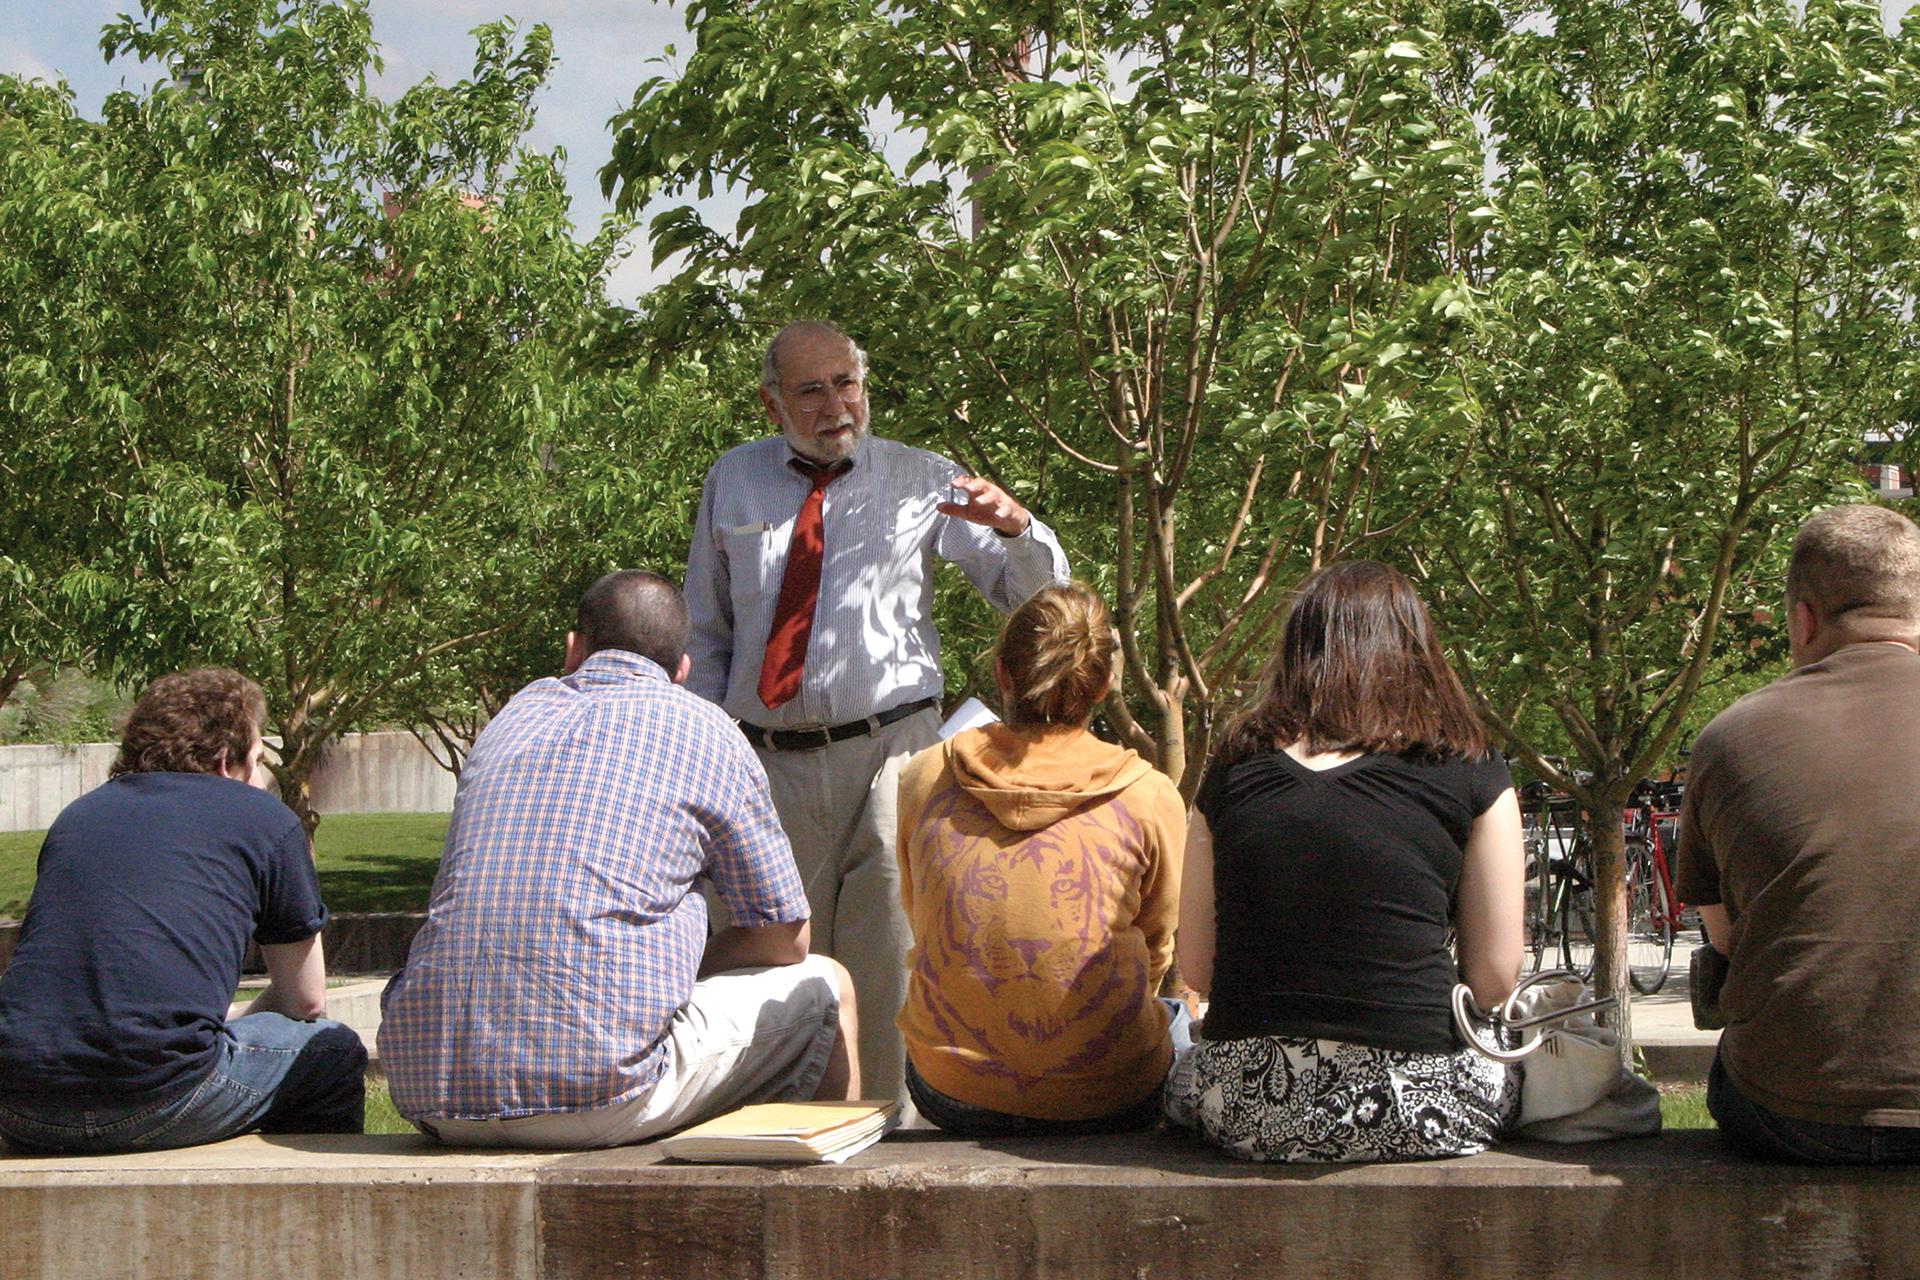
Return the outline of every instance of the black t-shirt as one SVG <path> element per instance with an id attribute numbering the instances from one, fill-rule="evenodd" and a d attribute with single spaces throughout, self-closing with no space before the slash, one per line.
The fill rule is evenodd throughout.
<path id="1" fill-rule="evenodd" d="M 295 814 L 272 795 L 217 774 L 141 773 L 117 777 L 67 806 L 47 833 L 18 948 L 0 983 L 0 1102 L 46 1105 L 110 1105 L 181 1091 L 214 1069 L 216 1044 L 250 937 L 268 945 L 301 941 L 318 932 L 327 919 L 304 832 Z"/>
<path id="2" fill-rule="evenodd" d="M 1457 969 L 1444 941 L 1471 824 L 1512 784 L 1503 757 L 1426 763 L 1395 755 L 1367 755 L 1317 773 L 1276 749 L 1210 768 L 1195 801 L 1213 836 L 1217 952 L 1205 1032 L 1209 1039 L 1232 1040 L 1264 1035 L 1332 1039 L 1402 1051 L 1449 1051 L 1459 1046 L 1449 1011 Z"/>

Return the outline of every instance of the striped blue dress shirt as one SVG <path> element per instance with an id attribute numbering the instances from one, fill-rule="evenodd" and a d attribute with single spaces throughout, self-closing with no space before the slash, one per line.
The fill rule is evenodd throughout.
<path id="1" fill-rule="evenodd" d="M 852 468 L 826 488 L 823 507 L 824 547 L 820 592 L 799 695 L 770 711 L 756 693 L 761 663 L 778 598 L 793 524 L 811 483 L 787 464 L 796 455 L 777 434 L 735 448 L 721 457 L 706 476 L 687 566 L 685 593 L 692 620 L 690 688 L 744 722 L 771 728 L 842 724 L 942 692 L 939 639 L 932 615 L 934 558 L 955 563 L 993 607 L 1008 613 L 1035 592 L 1068 577 L 1067 562 L 1053 533 L 1037 519 L 1018 537 L 1006 538 L 986 527 L 937 512 L 960 468 L 940 455 L 870 435 L 854 450 Z"/>
<path id="2" fill-rule="evenodd" d="M 807 902 L 756 756 L 721 712 L 671 683 L 658 665 L 631 652 L 602 649 L 566 678 L 539 680 L 521 690 L 480 735 L 463 771 L 429 911 L 404 967 L 384 993 L 379 1046 L 396 1107 L 407 1117 L 501 1118 L 604 1107 L 628 1100 L 653 1084 L 663 1068 L 669 1022 L 691 993 L 707 938 L 707 907 L 693 883 L 707 877 L 739 927 L 807 920 Z"/>

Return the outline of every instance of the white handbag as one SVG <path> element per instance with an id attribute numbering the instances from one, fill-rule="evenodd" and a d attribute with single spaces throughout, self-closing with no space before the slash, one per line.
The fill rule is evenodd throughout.
<path id="1" fill-rule="evenodd" d="M 1454 1019 L 1468 1045 L 1490 1059 L 1518 1066 L 1521 1073 L 1521 1106 L 1512 1136 L 1560 1142 L 1577 1142 L 1658 1134 L 1661 1126 L 1658 1091 L 1647 1081 L 1620 1066 L 1618 1033 L 1600 1025 L 1593 1015 L 1618 1003 L 1613 998 L 1595 999 L 1586 984 L 1568 970 L 1548 970 L 1522 981 L 1504 1002 L 1491 1012 L 1481 1011 L 1464 983 L 1453 988 Z"/>

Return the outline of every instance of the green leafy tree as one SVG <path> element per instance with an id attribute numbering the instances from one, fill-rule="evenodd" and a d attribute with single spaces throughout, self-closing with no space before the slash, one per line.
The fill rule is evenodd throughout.
<path id="1" fill-rule="evenodd" d="M 116 284 L 137 261 L 138 246 L 121 216 L 116 159 L 97 126 L 78 117 L 65 87 L 0 76 L 0 706 L 30 673 L 50 680 L 57 665 L 82 659 L 87 647 L 75 622 L 72 593 L 85 591 L 86 570 L 99 549 L 102 491 L 81 479 L 115 470 L 127 442 L 121 428 L 129 408 L 120 387 L 102 372 L 125 356 L 128 336 L 110 321 Z"/>
<path id="2" fill-rule="evenodd" d="M 684 267 L 653 301 L 651 323 L 661 350 L 676 352 L 805 313 L 837 318 L 871 349 L 876 428 L 945 449 L 1034 502 L 1061 531 L 1075 567 L 1113 599 L 1124 650 L 1127 694 L 1109 700 L 1109 722 L 1191 791 L 1219 709 L 1268 650 L 1288 587 L 1305 568 L 1372 543 L 1440 493 L 1460 461 L 1450 428 L 1464 400 L 1452 367 L 1431 357 L 1466 307 L 1452 280 L 1487 214 L 1453 15 L 1444 5 L 1367 0 L 1042 6 L 827 0 L 691 3 L 695 47 L 677 74 L 647 81 L 616 125 L 615 155 L 603 177 L 625 208 L 734 183 L 747 197 L 736 228 L 711 227 L 688 205 L 655 219 L 655 255 L 684 254 Z"/>
<path id="3" fill-rule="evenodd" d="M 595 549 L 540 535 L 565 525 L 571 491 L 551 466 L 551 446 L 577 425 L 572 353 L 595 308 L 616 227 L 586 246 L 574 241 L 557 160 L 521 145 L 553 56 L 546 28 L 479 27 L 473 77 L 447 86 L 428 80 L 385 104 L 365 84 L 379 64 L 362 0 L 155 0 L 104 30 L 103 50 L 158 64 L 165 77 L 149 91 L 115 93 L 80 144 L 113 173 L 96 226 L 74 216 L 68 248 L 98 275 L 98 364 L 60 376 L 108 408 L 86 424 L 115 455 L 73 465 L 102 542 L 74 587 L 102 661 L 130 680 L 198 661 L 230 662 L 262 679 L 281 746 L 280 791 L 312 828 L 308 776 L 337 733 L 370 722 L 417 722 L 444 692 L 440 669 L 469 647 L 533 624 L 550 629 L 544 582 L 569 576 Z"/>
<path id="4" fill-rule="evenodd" d="M 1751 623 L 1756 605 L 1777 601 L 1785 541 L 1816 505 L 1859 496 L 1850 461 L 1866 431 L 1887 427 L 1914 368 L 1913 292 L 1920 146 L 1913 35 L 1886 36 L 1875 5 L 1846 1 L 1680 4 L 1668 0 L 1560 0 L 1515 6 L 1477 86 L 1502 169 L 1494 188 L 1495 228 L 1476 272 L 1482 291 L 1474 342 L 1462 346 L 1476 403 L 1477 446 L 1470 469 L 1415 554 L 1481 710 L 1531 769 L 1579 798 L 1594 847 L 1601 991 L 1627 1000 L 1622 807 L 1636 781 L 1669 758 L 1704 686 L 1771 659 Z M 1571 750 L 1566 768 L 1543 758 L 1560 743 Z"/>
<path id="5" fill-rule="evenodd" d="M 667 370 L 646 370 L 614 347 L 625 326 L 597 328 L 571 375 L 573 406 L 569 428 L 545 446 L 543 480 L 553 491 L 543 524 L 530 535 L 544 570 L 513 590 L 535 613 L 529 624 L 496 633 L 448 655 L 422 678 L 408 726 L 443 765 L 457 774 L 479 729 L 527 681 L 559 671 L 564 633 L 572 626 L 579 597 L 598 576 L 613 569 L 639 567 L 680 579 L 705 469 L 716 455 L 737 442 L 748 408 L 757 413 L 758 352 L 722 350 L 715 368 L 688 359 Z"/>

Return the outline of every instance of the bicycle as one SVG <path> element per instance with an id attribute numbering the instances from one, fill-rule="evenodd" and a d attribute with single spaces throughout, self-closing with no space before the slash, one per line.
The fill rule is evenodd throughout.
<path id="1" fill-rule="evenodd" d="M 1670 974 L 1675 934 L 1682 928 L 1681 915 L 1686 910 L 1673 886 L 1670 852 L 1677 842 L 1679 806 L 1684 784 L 1671 781 L 1639 783 L 1622 816 L 1626 826 L 1626 860 L 1628 883 L 1628 943 L 1630 979 L 1635 990 L 1647 996 L 1659 992 Z"/>
<path id="2" fill-rule="evenodd" d="M 1558 912 L 1561 967 L 1572 971 L 1583 981 L 1591 981 L 1596 955 L 1596 915 L 1593 890 L 1595 879 L 1591 840 L 1586 831 L 1582 829 L 1576 836 L 1556 880 L 1556 903 Z"/>
<path id="3" fill-rule="evenodd" d="M 1528 887 L 1527 938 L 1531 971 L 1538 971 L 1549 948 L 1558 951 L 1561 966 L 1591 981 L 1597 942 L 1594 865 L 1590 837 L 1578 824 L 1579 810 L 1572 798 L 1552 795 L 1537 781 L 1524 789 Z M 1675 934 L 1684 929 L 1684 906 L 1674 888 L 1670 857 L 1677 843 L 1678 809 L 1683 783 L 1669 781 L 1639 783 L 1622 814 L 1627 885 L 1629 978 L 1635 990 L 1648 996 L 1659 992 L 1670 974 Z"/>
<path id="4" fill-rule="evenodd" d="M 1559 951 L 1561 906 L 1560 889 L 1566 878 L 1565 867 L 1578 843 L 1576 802 L 1570 797 L 1551 792 L 1542 780 L 1527 782 L 1519 791 L 1523 814 L 1523 842 L 1526 859 L 1526 943 L 1529 973 L 1540 972 L 1549 953 Z"/>

